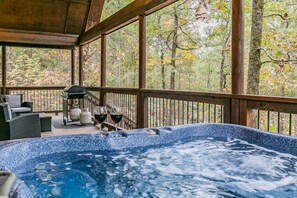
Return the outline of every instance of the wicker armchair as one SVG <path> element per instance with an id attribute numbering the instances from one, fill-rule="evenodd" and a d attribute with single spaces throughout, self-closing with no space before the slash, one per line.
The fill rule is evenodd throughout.
<path id="1" fill-rule="evenodd" d="M 27 138 L 40 137 L 41 135 L 41 131 L 39 115 L 37 114 L 31 114 L 18 116 L 10 119 L 9 111 L 6 103 L 1 103 L 0 106 L 0 141 L 3 140 L 7 140 L 18 139 Z"/>
<path id="2" fill-rule="evenodd" d="M 1 95 L 1 102 L 8 102 L 10 104 L 11 110 L 13 114 L 18 115 L 25 113 L 29 113 L 33 112 L 33 102 L 23 102 L 23 95 L 21 94 L 17 94 L 15 95 Z"/>

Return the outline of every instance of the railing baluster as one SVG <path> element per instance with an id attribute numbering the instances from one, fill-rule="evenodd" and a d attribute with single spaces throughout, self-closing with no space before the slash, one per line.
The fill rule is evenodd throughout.
<path id="1" fill-rule="evenodd" d="M 158 125 L 158 120 L 157 107 L 157 99 L 158 98 L 154 97 L 154 109 L 155 121 L 154 126 L 157 127 Z"/>
<path id="2" fill-rule="evenodd" d="M 151 118 L 151 100 L 149 96 L 148 98 L 148 127 L 151 127 L 151 122 L 150 124 Z"/>
<path id="3" fill-rule="evenodd" d="M 194 123 L 194 103 L 193 100 L 191 104 L 192 104 L 191 108 L 192 107 L 191 111 L 192 111 L 191 115 L 192 113 L 191 122 L 192 123 Z"/>
<path id="4" fill-rule="evenodd" d="M 159 120 L 159 125 L 157 126 L 163 126 L 161 112 L 161 99 L 158 99 L 158 106 Z"/>
<path id="5" fill-rule="evenodd" d="M 280 112 L 277 112 L 277 133 L 281 132 L 280 131 Z"/>
<path id="6" fill-rule="evenodd" d="M 292 115 L 290 112 L 289 117 L 289 134 L 291 137 L 292 133 Z"/>
<path id="7" fill-rule="evenodd" d="M 208 123 L 212 122 L 211 121 L 211 104 L 209 102 L 208 107 Z"/>
<path id="8" fill-rule="evenodd" d="M 257 124 L 257 128 L 260 129 L 260 110 L 258 110 L 258 111 L 257 115 L 258 113 Z"/>
<path id="9" fill-rule="evenodd" d="M 270 111 L 268 111 L 267 116 L 267 131 L 270 131 Z"/>
<path id="10" fill-rule="evenodd" d="M 174 103 L 173 109 L 174 107 L 174 115 L 173 113 L 174 118 L 173 123 L 174 121 L 173 125 L 176 125 L 176 116 L 177 118 L 176 113 L 176 100 L 172 100 L 174 101 L 173 105 Z"/>
<path id="11" fill-rule="evenodd" d="M 172 99 L 167 99 L 168 102 L 167 107 L 168 114 L 167 115 L 168 124 L 166 125 L 173 125 L 172 120 L 172 107 L 171 109 L 172 103 Z"/>
<path id="12" fill-rule="evenodd" d="M 166 120 L 165 116 L 165 112 L 164 114 L 165 110 L 165 100 L 166 99 L 162 98 L 162 125 L 165 126 L 166 125 L 165 118 Z"/>
<path id="13" fill-rule="evenodd" d="M 216 115 L 217 117 L 216 112 L 216 105 L 214 103 L 214 123 L 216 123 Z"/>
<path id="14" fill-rule="evenodd" d="M 151 127 L 154 127 L 154 118 L 155 120 L 154 115 L 154 101 L 152 96 L 151 98 L 151 117 L 152 115 Z"/>
<path id="15" fill-rule="evenodd" d="M 197 123 L 200 123 L 200 115 L 199 117 L 200 113 L 200 104 L 201 103 L 197 102 Z"/>
<path id="16" fill-rule="evenodd" d="M 223 111 L 224 113 L 223 109 L 223 105 L 220 105 L 220 113 L 221 111 L 220 115 L 221 117 L 220 120 L 222 124 L 223 122 L 223 116 L 224 118 Z"/>
<path id="17" fill-rule="evenodd" d="M 202 118 L 204 124 L 205 122 L 205 103 L 201 103 L 203 104 L 202 109 L 202 113 L 203 111 Z"/>
<path id="18" fill-rule="evenodd" d="M 127 98 L 128 102 L 127 100 L 128 104 L 128 110 L 127 108 L 128 112 L 128 117 L 131 121 L 132 120 L 131 111 L 131 95 L 127 95 Z M 129 121 L 128 120 L 129 129 L 132 123 Z"/>
<path id="19" fill-rule="evenodd" d="M 187 101 L 186 105 L 187 103 L 187 116 L 186 114 L 187 120 L 187 124 L 189 124 L 189 101 Z"/>
<path id="20" fill-rule="evenodd" d="M 183 125 L 184 123 L 184 117 L 185 111 L 184 113 L 185 110 L 184 101 L 180 100 L 180 105 L 181 117 L 180 124 Z"/>
<path id="21" fill-rule="evenodd" d="M 179 108 L 180 103 L 179 105 L 180 101 L 178 100 L 176 100 L 177 110 L 177 117 L 176 122 L 177 120 L 177 125 L 179 125 L 180 121 L 180 115 L 181 117 L 180 113 Z"/>
<path id="22" fill-rule="evenodd" d="M 154 106 L 153 102 L 154 102 L 152 97 L 150 98 L 151 102 L 151 119 L 152 117 L 151 123 L 151 127 L 154 127 Z"/>

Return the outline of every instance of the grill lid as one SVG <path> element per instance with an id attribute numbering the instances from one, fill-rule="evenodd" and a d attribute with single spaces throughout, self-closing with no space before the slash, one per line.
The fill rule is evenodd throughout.
<path id="1" fill-rule="evenodd" d="M 62 91 L 67 93 L 69 94 L 72 93 L 80 93 L 85 94 L 85 88 L 80 86 L 74 85 L 72 85 L 67 87 Z"/>
<path id="2" fill-rule="evenodd" d="M 61 95 L 63 98 L 74 99 L 79 98 L 83 98 L 86 93 L 85 88 L 81 87 L 82 86 L 73 85 L 71 86 L 69 86 L 64 89 Z"/>

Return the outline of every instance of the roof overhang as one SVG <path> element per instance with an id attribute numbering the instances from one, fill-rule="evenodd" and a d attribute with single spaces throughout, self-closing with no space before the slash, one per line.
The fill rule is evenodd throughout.
<path id="1" fill-rule="evenodd" d="M 4 29 L 0 29 L 0 44 L 2 45 L 17 46 L 40 47 L 51 48 L 64 48 L 66 49 L 73 48 L 78 45 L 78 39 L 79 35 L 71 35 L 55 33 L 35 32 L 30 31 L 12 30 Z"/>

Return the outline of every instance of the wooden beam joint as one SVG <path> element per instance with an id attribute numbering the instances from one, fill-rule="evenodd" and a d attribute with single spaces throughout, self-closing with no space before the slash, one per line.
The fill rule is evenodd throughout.
<path id="1" fill-rule="evenodd" d="M 136 0 L 131 3 L 119 11 L 87 31 L 81 35 L 79 39 L 79 43 L 80 45 L 84 45 L 93 41 L 99 38 L 101 34 L 107 34 L 113 31 L 118 28 L 133 22 L 138 19 L 139 15 L 146 15 L 146 12 L 151 10 L 156 7 L 161 5 L 168 2 L 168 0 Z M 173 0 L 169 0 L 170 3 L 174 2 Z"/>

